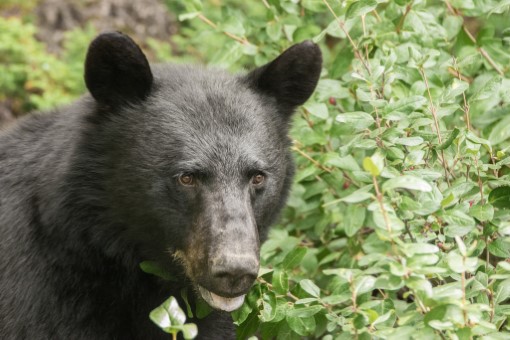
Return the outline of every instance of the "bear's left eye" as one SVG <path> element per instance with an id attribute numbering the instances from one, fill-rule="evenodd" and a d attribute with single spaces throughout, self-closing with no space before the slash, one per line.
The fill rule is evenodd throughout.
<path id="1" fill-rule="evenodd" d="M 184 175 L 180 175 L 178 178 L 179 183 L 184 186 L 191 186 L 195 185 L 195 179 L 193 175 L 189 174 L 182 174 Z"/>
<path id="2" fill-rule="evenodd" d="M 256 186 L 260 186 L 265 180 L 265 175 L 262 173 L 258 173 L 254 175 L 251 180 L 251 183 Z"/>

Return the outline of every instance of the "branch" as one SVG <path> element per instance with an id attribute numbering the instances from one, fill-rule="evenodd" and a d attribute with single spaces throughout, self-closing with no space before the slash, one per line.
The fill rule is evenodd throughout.
<path id="1" fill-rule="evenodd" d="M 406 7 L 405 11 L 398 24 L 396 28 L 396 29 L 397 34 L 401 34 L 400 33 L 404 23 L 407 16 L 411 10 L 412 9 L 413 1 L 406 6 Z"/>
<path id="2" fill-rule="evenodd" d="M 453 15 L 462 17 L 463 21 L 462 25 L 464 31 L 471 41 L 476 45 L 477 45 L 477 41 L 476 39 L 468 29 L 466 25 L 465 26 L 464 18 L 461 13 L 450 4 L 448 0 L 445 0 L 445 3 L 448 9 Z M 504 73 L 485 50 L 482 47 L 478 46 L 477 49 L 480 53 L 494 69 L 496 72 L 502 76 L 504 76 Z"/>
<path id="3" fill-rule="evenodd" d="M 335 13 L 329 4 L 327 0 L 323 0 L 324 3 L 335 18 L 340 28 L 344 33 L 348 39 L 353 48 L 355 55 L 362 63 L 369 75 L 371 75 L 370 67 L 369 67 L 368 63 L 364 59 L 362 54 L 359 50 L 357 46 L 352 39 L 348 32 L 345 28 L 345 25 Z"/>
<path id="4" fill-rule="evenodd" d="M 233 39 L 238 42 L 242 44 L 249 44 L 249 42 L 246 38 L 242 37 L 240 37 L 231 33 L 224 31 L 222 31 L 222 33 Z M 213 22 L 206 17 L 202 14 L 198 14 L 198 18 L 205 23 L 215 29 L 218 29 L 218 25 Z"/>
<path id="5" fill-rule="evenodd" d="M 420 73 L 421 73 L 425 83 L 429 99 L 430 104 L 430 108 L 433 118 L 438 138 L 439 145 L 440 144 L 442 144 L 442 139 L 440 131 L 439 122 L 437 116 L 437 110 L 433 102 L 427 77 L 426 76 L 425 71 L 422 66 L 421 68 L 420 66 Z M 450 185 L 448 174 L 449 170 L 448 165 L 445 159 L 444 152 L 444 150 L 441 150 L 441 159 L 445 173 L 445 178 L 448 184 L 449 187 Z"/>

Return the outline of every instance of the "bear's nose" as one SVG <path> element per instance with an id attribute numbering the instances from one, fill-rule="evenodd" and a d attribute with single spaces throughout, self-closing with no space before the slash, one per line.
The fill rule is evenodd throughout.
<path id="1" fill-rule="evenodd" d="M 235 297 L 245 293 L 251 286 L 257 277 L 259 266 L 259 262 L 257 258 L 249 256 L 230 256 L 222 261 L 213 261 L 215 262 L 211 267 L 211 276 L 214 290 L 224 297 Z"/>

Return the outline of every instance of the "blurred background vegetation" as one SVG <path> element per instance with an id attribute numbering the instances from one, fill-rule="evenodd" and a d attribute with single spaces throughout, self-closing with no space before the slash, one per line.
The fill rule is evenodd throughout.
<path id="1" fill-rule="evenodd" d="M 510 308 L 510 128 L 510 0 L 495 0 L 229 0 L 139 0 L 5 0 L 0 3 L 0 126 L 34 110 L 44 110 L 69 102 L 86 91 L 82 80 L 83 62 L 88 43 L 98 32 L 114 29 L 129 34 L 140 44 L 152 62 L 197 63 L 239 71 L 266 63 L 293 44 L 309 38 L 319 43 L 324 55 L 324 70 L 315 95 L 297 113 L 292 133 L 298 170 L 292 193 L 279 227 L 274 228 L 262 249 L 263 269 L 243 308 L 233 314 L 241 340 L 255 334 L 261 338 L 386 339 L 508 339 Z"/>

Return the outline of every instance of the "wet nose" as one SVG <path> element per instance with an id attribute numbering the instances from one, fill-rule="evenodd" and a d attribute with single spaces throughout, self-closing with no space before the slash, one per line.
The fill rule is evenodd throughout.
<path id="1" fill-rule="evenodd" d="M 211 277 L 217 292 L 226 297 L 234 297 L 245 293 L 251 286 L 257 277 L 258 273 L 259 265 L 258 259 L 250 256 L 238 256 L 230 256 L 223 260 L 215 261 L 211 268 Z"/>

